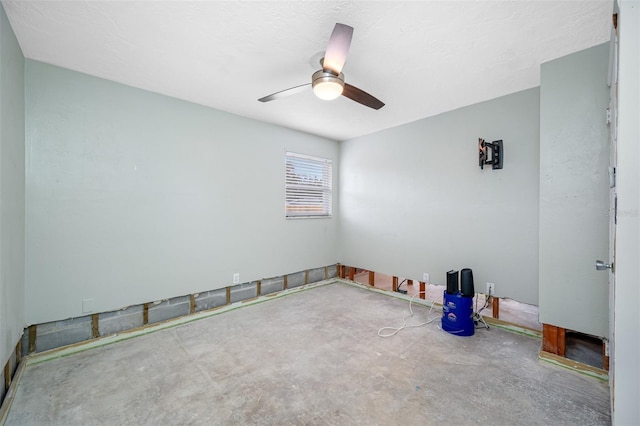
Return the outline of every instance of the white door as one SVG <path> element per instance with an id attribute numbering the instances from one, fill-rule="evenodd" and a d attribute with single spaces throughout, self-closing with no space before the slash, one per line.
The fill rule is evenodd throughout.
<path id="1" fill-rule="evenodd" d="M 617 28 L 613 28 L 611 38 L 610 47 L 610 57 L 608 83 L 610 88 L 610 101 L 607 113 L 607 119 L 609 127 L 610 160 L 609 171 L 610 180 L 609 199 L 609 258 L 605 262 L 601 262 L 600 265 L 608 263 L 609 283 L 609 338 L 608 343 L 605 347 L 611 360 L 614 360 L 613 354 L 615 350 L 615 308 L 615 258 L 616 236 L 617 208 L 616 176 L 617 156 L 617 112 L 618 54 L 618 45 Z M 610 366 L 610 386 L 612 402 L 613 404 L 614 389 L 615 387 L 613 371 L 615 367 L 612 362 Z"/>

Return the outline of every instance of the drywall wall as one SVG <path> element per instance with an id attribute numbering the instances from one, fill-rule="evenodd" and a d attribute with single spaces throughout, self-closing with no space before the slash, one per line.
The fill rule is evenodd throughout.
<path id="1" fill-rule="evenodd" d="M 334 191 L 334 218 L 286 220 L 284 216 L 285 149 L 334 160 L 334 179 L 337 183 L 339 143 L 263 123 L 38 62 L 26 60 L 26 141 L 27 145 L 26 196 L 26 281 L 27 323 L 32 324 L 67 318 L 231 285 L 233 273 L 239 272 L 241 283 L 337 262 L 337 195 Z"/>
<path id="2" fill-rule="evenodd" d="M 614 425 L 627 425 L 637 423 L 640 418 L 640 406 L 637 399 L 640 394 L 640 364 L 637 357 L 640 352 L 640 285 L 640 203 L 640 120 L 640 22 L 640 4 L 636 1 L 619 1 L 619 58 L 618 113 L 618 142 L 617 185 L 618 207 L 616 241 L 615 276 L 616 280 L 615 299 L 614 346 L 611 381 L 613 402 L 612 415 Z"/>
<path id="3" fill-rule="evenodd" d="M 21 336 L 25 321 L 24 298 L 24 250 L 25 174 L 24 97 L 24 58 L 4 11 L 4 7 L 0 5 L 0 356 L 1 368 L 5 365 Z"/>
<path id="4" fill-rule="evenodd" d="M 444 284 L 449 269 L 472 268 L 477 290 L 485 291 L 487 281 L 494 282 L 497 295 L 536 304 L 538 300 L 538 186 L 539 90 L 534 88 L 341 143 L 340 195 L 341 215 L 340 243 L 342 263 L 411 279 L 422 280 L 424 272 L 428 272 L 432 283 Z M 493 170 L 487 165 L 482 171 L 478 164 L 478 137 L 491 141 L 502 139 L 504 143 L 504 169 Z"/>
<path id="5" fill-rule="evenodd" d="M 540 261 L 539 269 L 540 289 L 539 321 L 597 336 L 608 336 L 608 273 L 596 271 L 594 264 L 596 259 L 608 259 L 608 248 L 609 146 L 605 112 L 609 102 L 609 92 L 607 82 L 609 47 L 607 43 L 543 64 L 541 68 L 540 119 Z"/>

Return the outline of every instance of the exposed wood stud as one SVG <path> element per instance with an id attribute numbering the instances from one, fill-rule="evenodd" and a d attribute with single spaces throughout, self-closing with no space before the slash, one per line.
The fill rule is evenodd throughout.
<path id="1" fill-rule="evenodd" d="M 194 314 L 196 311 L 196 298 L 194 294 L 191 294 L 190 297 L 190 314 Z"/>
<path id="2" fill-rule="evenodd" d="M 148 317 L 149 305 L 148 303 L 144 303 L 143 306 L 143 325 L 147 325 L 148 323 Z"/>
<path id="3" fill-rule="evenodd" d="M 285 275 L 283 277 L 283 290 L 286 290 L 288 287 L 288 277 L 289 276 Z"/>
<path id="4" fill-rule="evenodd" d="M 607 344 L 609 344 L 605 341 L 603 341 L 602 349 L 603 359 L 603 368 L 605 371 L 609 371 L 610 365 L 610 359 L 608 355 L 607 354 Z"/>
<path id="5" fill-rule="evenodd" d="M 349 267 L 349 280 L 354 281 L 355 277 L 355 267 Z"/>
<path id="6" fill-rule="evenodd" d="M 28 353 L 32 353 L 36 352 L 37 344 L 36 346 L 37 326 L 36 324 L 29 326 L 28 331 Z"/>
<path id="7" fill-rule="evenodd" d="M 543 324 L 543 341 L 542 343 L 543 351 L 547 352 L 564 357 L 566 354 L 566 330 L 563 328 L 555 326 L 548 324 Z"/>
<path id="8" fill-rule="evenodd" d="M 226 288 L 226 303 L 227 305 L 231 303 L 231 288 L 232 287 L 228 286 Z"/>
<path id="9" fill-rule="evenodd" d="M 398 278 L 397 276 L 393 276 L 392 279 L 392 291 L 396 292 L 398 288 Z"/>
<path id="10" fill-rule="evenodd" d="M 15 350 L 16 364 L 17 365 L 21 362 L 22 354 L 22 339 L 20 339 L 17 343 Z"/>
<path id="11" fill-rule="evenodd" d="M 420 281 L 419 284 L 419 289 L 420 295 L 419 293 L 419 298 L 424 299 L 426 299 L 426 283 L 422 281 Z"/>
<path id="12" fill-rule="evenodd" d="M 369 282 L 368 280 L 369 285 L 374 286 L 375 286 L 375 272 L 373 271 L 369 271 Z"/>
<path id="13" fill-rule="evenodd" d="M 499 319 L 499 298 L 495 297 L 491 297 L 492 301 L 493 318 Z"/>
<path id="14" fill-rule="evenodd" d="M 337 263 L 336 266 L 336 273 L 338 278 L 343 278 L 341 271 L 342 271 L 342 265 L 339 263 Z"/>
<path id="15" fill-rule="evenodd" d="M 10 386 L 11 380 L 11 371 L 10 364 L 11 360 L 9 359 L 6 364 L 4 368 L 4 386 L 5 392 L 7 392 Z"/>
<path id="16" fill-rule="evenodd" d="M 613 26 L 617 31 L 618 25 L 618 14 L 616 13 L 612 15 Z"/>
<path id="17" fill-rule="evenodd" d="M 91 319 L 92 317 L 92 338 L 97 338 L 100 336 L 99 331 L 99 314 L 95 313 L 97 314 L 92 314 Z"/>
<path id="18" fill-rule="evenodd" d="M 305 270 L 305 284 L 308 284 L 309 282 L 309 270 Z"/>
<path id="19" fill-rule="evenodd" d="M 407 282 L 407 286 L 413 286 L 413 281 L 412 279 L 408 279 Z"/>
<path id="20" fill-rule="evenodd" d="M 552 353 L 557 355 L 557 332 L 556 327 L 547 324 L 543 324 L 543 351 Z"/>
<path id="21" fill-rule="evenodd" d="M 259 280 L 257 281 L 256 290 L 256 295 L 257 297 L 261 296 L 261 280 Z"/>

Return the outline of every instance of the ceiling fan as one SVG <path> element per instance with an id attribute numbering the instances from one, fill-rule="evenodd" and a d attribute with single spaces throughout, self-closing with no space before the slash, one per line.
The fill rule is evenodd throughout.
<path id="1" fill-rule="evenodd" d="M 320 62 L 322 69 L 315 72 L 311 77 L 312 82 L 280 91 L 259 99 L 260 102 L 268 102 L 302 92 L 311 86 L 316 96 L 324 100 L 332 100 L 342 95 L 358 103 L 377 110 L 386 105 L 375 97 L 356 87 L 344 82 L 344 76 L 341 71 L 344 65 L 350 47 L 353 31 L 352 27 L 340 23 L 336 23 L 323 58 Z"/>

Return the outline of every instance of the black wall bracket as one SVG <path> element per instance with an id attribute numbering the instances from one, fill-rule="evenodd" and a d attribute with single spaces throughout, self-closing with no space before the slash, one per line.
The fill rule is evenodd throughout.
<path id="1" fill-rule="evenodd" d="M 492 165 L 492 169 L 503 169 L 503 141 L 499 140 L 491 142 L 486 142 L 483 138 L 478 138 L 479 160 L 479 165 L 482 170 L 485 165 Z"/>

